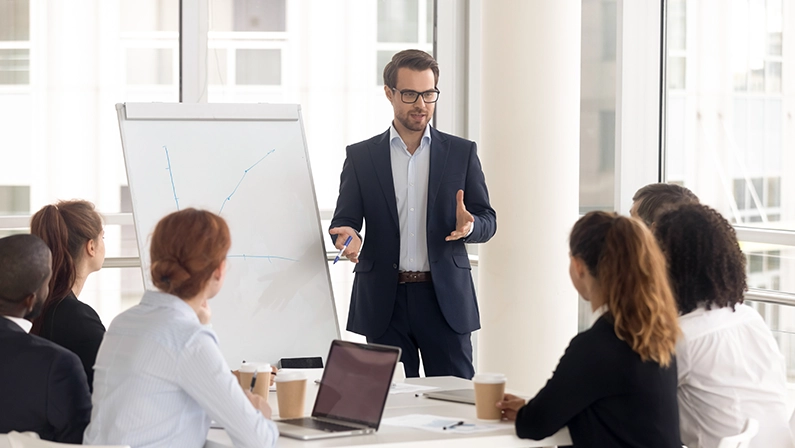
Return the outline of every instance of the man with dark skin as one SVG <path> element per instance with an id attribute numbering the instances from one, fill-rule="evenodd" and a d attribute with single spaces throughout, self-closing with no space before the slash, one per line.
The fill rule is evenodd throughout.
<path id="1" fill-rule="evenodd" d="M 12 235 L 0 240 L 0 360 L 0 433 L 33 431 L 42 439 L 65 443 L 82 444 L 83 433 L 90 419 L 91 399 L 84 370 L 78 357 L 70 351 L 40 337 L 28 334 L 32 325 L 31 320 L 38 315 L 48 294 L 52 260 L 50 251 L 44 242 L 35 235 Z"/>

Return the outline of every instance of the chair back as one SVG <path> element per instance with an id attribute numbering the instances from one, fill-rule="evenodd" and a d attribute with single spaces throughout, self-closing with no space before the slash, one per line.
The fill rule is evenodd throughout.
<path id="1" fill-rule="evenodd" d="M 757 435 L 759 428 L 759 422 L 755 419 L 749 418 L 746 423 L 742 433 L 732 436 L 722 438 L 717 448 L 745 448 L 749 447 L 751 440 Z"/>
<path id="2" fill-rule="evenodd" d="M 7 434 L 7 438 L 10 443 L 10 448 L 73 448 L 80 445 L 66 444 L 43 440 L 39 439 L 38 435 L 34 433 L 21 433 L 14 431 Z M 107 446 L 94 446 L 94 448 L 131 448 L 126 445 L 109 445 Z"/>

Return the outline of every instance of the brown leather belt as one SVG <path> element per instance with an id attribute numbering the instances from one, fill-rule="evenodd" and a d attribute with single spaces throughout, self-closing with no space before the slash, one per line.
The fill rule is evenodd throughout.
<path id="1" fill-rule="evenodd" d="M 399 284 L 407 283 L 430 282 L 431 280 L 431 272 L 419 272 L 405 271 L 399 273 Z"/>

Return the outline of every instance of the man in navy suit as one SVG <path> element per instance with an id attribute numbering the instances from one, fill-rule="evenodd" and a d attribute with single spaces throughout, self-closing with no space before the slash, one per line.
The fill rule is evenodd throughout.
<path id="1" fill-rule="evenodd" d="M 403 349 L 402 360 L 408 377 L 419 376 L 419 349 L 426 376 L 452 375 L 468 379 L 473 377 L 471 332 L 480 328 L 479 313 L 465 243 L 487 242 L 496 232 L 496 213 L 490 206 L 486 184 L 474 143 L 436 130 L 429 125 L 439 94 L 437 87 L 439 72 L 438 64 L 429 54 L 418 50 L 406 50 L 396 54 L 384 69 L 385 93 L 394 110 L 394 119 L 389 130 L 368 140 L 349 146 L 342 172 L 338 201 L 329 232 L 340 250 L 349 236 L 352 240 L 343 253 L 356 265 L 347 329 L 365 335 L 369 342 L 397 346 Z M 364 221 L 366 228 L 364 245 L 359 235 Z"/>
<path id="2" fill-rule="evenodd" d="M 47 340 L 28 333 L 32 325 L 30 321 L 39 313 L 48 294 L 52 263 L 50 250 L 42 240 L 32 235 L 15 235 L 0 239 L 0 433 L 34 431 L 43 439 L 59 442 L 80 444 L 91 413 L 91 400 L 85 373 L 80 360 L 75 354 Z"/>

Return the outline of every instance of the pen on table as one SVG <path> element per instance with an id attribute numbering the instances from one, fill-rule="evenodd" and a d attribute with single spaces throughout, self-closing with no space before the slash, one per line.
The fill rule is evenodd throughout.
<path id="1" fill-rule="evenodd" d="M 459 426 L 464 425 L 464 421 L 459 421 L 455 423 L 447 426 L 442 427 L 443 430 L 445 430 L 453 428 Z"/>
<path id="2" fill-rule="evenodd" d="M 352 240 L 352 236 L 348 236 L 343 246 L 335 258 L 333 263 L 331 264 L 336 264 L 345 251 Z"/>

